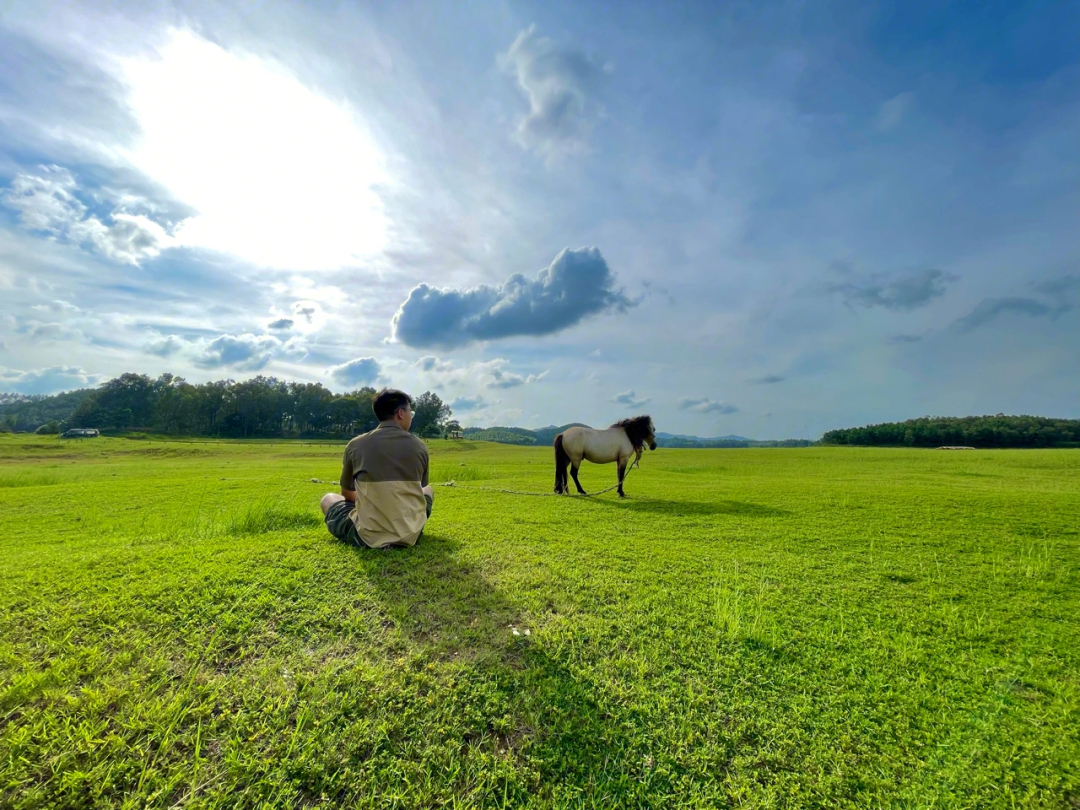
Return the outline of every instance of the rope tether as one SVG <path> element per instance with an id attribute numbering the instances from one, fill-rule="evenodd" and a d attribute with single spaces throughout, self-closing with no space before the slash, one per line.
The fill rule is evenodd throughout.
<path id="1" fill-rule="evenodd" d="M 584 497 L 592 497 L 606 493 L 618 488 L 619 483 L 602 490 L 586 494 L 576 493 L 533 492 L 478 486 L 461 486 L 452 480 L 436 485 L 438 486 L 469 490 L 495 492 L 505 494 L 539 497 L 559 497 L 566 496 L 579 498 Z M 636 459 L 626 470 L 623 476 L 623 483 L 628 478 L 629 474 L 638 464 Z M 333 483 L 333 482 L 312 478 L 310 483 Z"/>

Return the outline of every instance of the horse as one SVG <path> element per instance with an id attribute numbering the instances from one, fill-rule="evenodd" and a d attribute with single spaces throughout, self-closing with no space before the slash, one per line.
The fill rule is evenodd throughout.
<path id="1" fill-rule="evenodd" d="M 582 459 L 599 464 L 617 462 L 619 497 L 626 497 L 623 486 L 628 462 L 633 455 L 638 463 L 646 445 L 652 450 L 656 449 L 655 433 L 651 417 L 645 415 L 622 420 L 603 430 L 596 430 L 588 427 L 574 426 L 557 435 L 554 440 L 556 468 L 555 477 L 555 494 L 568 494 L 567 465 L 580 495 L 587 494 L 579 482 L 578 472 Z"/>

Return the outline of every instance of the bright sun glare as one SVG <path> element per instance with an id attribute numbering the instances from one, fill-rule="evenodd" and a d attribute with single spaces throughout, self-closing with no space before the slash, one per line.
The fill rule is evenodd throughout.
<path id="1" fill-rule="evenodd" d="M 132 158 L 136 165 L 200 213 L 179 226 L 178 243 L 231 253 L 259 265 L 296 270 L 313 270 L 347 266 L 384 248 L 388 222 L 373 186 L 386 180 L 379 151 L 346 106 L 320 97 L 276 66 L 249 55 L 237 56 L 186 31 L 177 31 L 155 60 L 126 61 L 122 66 L 131 90 L 130 103 L 144 135 Z"/>

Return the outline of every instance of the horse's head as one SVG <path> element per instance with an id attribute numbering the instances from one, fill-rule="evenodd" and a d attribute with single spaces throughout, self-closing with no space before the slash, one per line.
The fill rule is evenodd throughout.
<path id="1" fill-rule="evenodd" d="M 655 450 L 657 446 L 655 436 L 655 432 L 651 417 L 645 416 L 644 418 L 646 422 L 646 432 L 644 436 L 644 443 L 648 444 L 650 450 Z"/>
<path id="2" fill-rule="evenodd" d="M 651 451 L 656 449 L 655 431 L 651 417 L 647 415 L 643 415 L 630 419 L 626 419 L 616 423 L 615 427 L 622 427 L 634 448 L 640 452 L 647 445 Z"/>

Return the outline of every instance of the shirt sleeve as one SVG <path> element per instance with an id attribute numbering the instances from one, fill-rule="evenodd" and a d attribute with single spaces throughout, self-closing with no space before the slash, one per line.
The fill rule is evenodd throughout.
<path id="1" fill-rule="evenodd" d="M 422 467 L 421 486 L 424 487 L 429 485 L 429 454 L 425 445 L 422 449 Z"/>
<path id="2" fill-rule="evenodd" d="M 355 491 L 355 473 L 351 457 L 347 447 L 343 457 L 340 485 L 343 490 Z"/>

